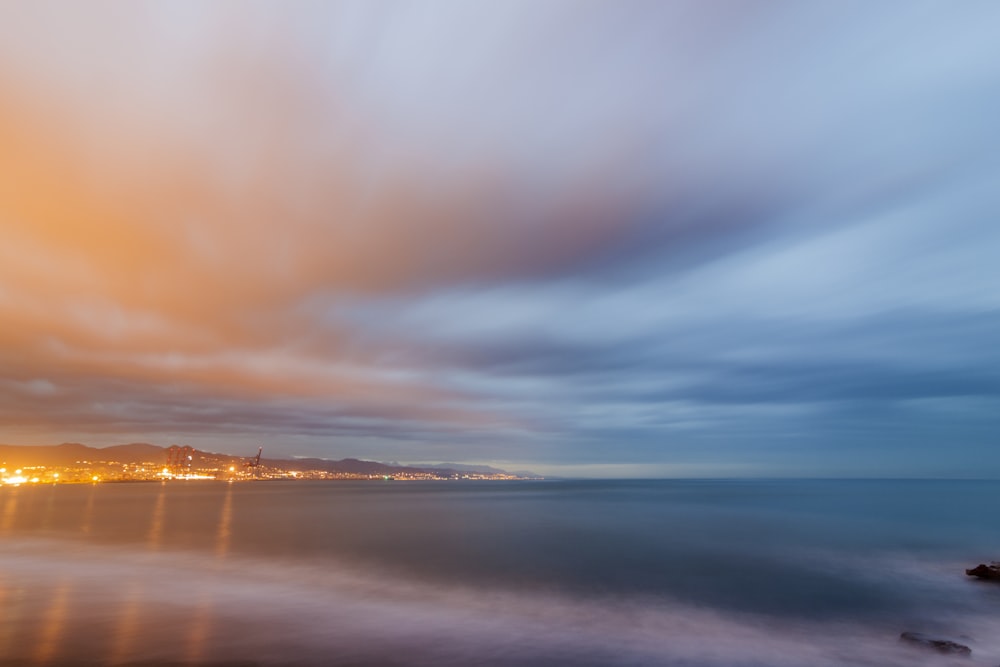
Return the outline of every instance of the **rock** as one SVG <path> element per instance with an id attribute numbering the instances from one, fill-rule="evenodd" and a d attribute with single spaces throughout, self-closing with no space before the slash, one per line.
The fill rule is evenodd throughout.
<path id="1" fill-rule="evenodd" d="M 968 646 L 949 640 L 931 637 L 922 633 L 912 632 L 904 632 L 900 635 L 900 639 L 926 648 L 935 650 L 942 653 L 966 656 L 970 656 L 972 652 Z"/>
<path id="2" fill-rule="evenodd" d="M 966 569 L 966 574 L 981 579 L 996 580 L 1000 580 L 1000 562 L 993 561 L 990 565 L 980 564 L 971 569 Z"/>

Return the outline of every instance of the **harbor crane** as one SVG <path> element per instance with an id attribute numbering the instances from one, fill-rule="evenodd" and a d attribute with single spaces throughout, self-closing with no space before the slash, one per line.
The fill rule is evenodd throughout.
<path id="1" fill-rule="evenodd" d="M 244 467 L 252 469 L 256 469 L 259 465 L 262 452 L 262 447 L 259 447 L 258 452 L 255 457 L 252 457 L 245 461 L 243 465 Z"/>

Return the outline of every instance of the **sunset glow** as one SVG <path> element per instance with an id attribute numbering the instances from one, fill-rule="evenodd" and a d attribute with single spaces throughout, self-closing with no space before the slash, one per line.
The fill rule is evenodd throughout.
<path id="1" fill-rule="evenodd" d="M 999 163 L 1000 51 L 996 4 L 830 3 L 524 2 L 423 3 L 6 3 L 0 18 L 0 442 L 15 444 L 178 442 L 213 451 L 250 454 L 264 442 L 271 455 L 492 463 L 581 476 L 906 475 L 965 476 L 1000 473 L 1000 362 Z"/>

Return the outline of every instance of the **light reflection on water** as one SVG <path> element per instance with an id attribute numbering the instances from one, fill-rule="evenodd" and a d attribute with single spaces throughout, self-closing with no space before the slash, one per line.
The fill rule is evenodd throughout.
<path id="1" fill-rule="evenodd" d="M 186 640 L 185 660 L 190 663 L 197 663 L 206 660 L 206 648 L 214 621 L 215 601 L 208 590 L 200 590 L 195 595 L 194 608 L 192 613 Z M 224 561 L 228 553 L 231 534 L 233 483 L 228 482 L 215 535 L 214 555 L 217 561 Z"/>
<path id="2" fill-rule="evenodd" d="M 215 552 L 216 556 L 221 559 L 225 557 L 228 552 L 231 534 L 233 482 L 228 482 L 225 494 L 222 508 L 216 533 Z"/>
<path id="3" fill-rule="evenodd" d="M 119 609 L 108 656 L 108 663 L 112 665 L 122 664 L 128 661 L 135 648 L 134 643 L 139 637 L 140 610 L 144 596 L 144 585 L 138 581 L 132 581 L 123 586 L 124 593 L 115 606 Z"/>
<path id="4" fill-rule="evenodd" d="M 0 623 L 0 656 L 11 655 L 15 646 L 14 641 L 17 639 L 24 594 L 24 588 L 16 585 L 10 576 L 0 571 L 0 607 L 3 611 L 3 623 Z"/>
<path id="5" fill-rule="evenodd" d="M 160 487 L 153 510 L 146 541 L 149 551 L 158 551 L 161 542 L 164 525 L 164 519 L 166 499 L 166 482 L 161 482 Z"/>
<path id="6" fill-rule="evenodd" d="M 90 533 L 93 518 L 94 504 L 98 488 L 98 484 L 93 484 L 89 486 L 89 491 L 86 496 L 87 498 L 83 513 L 83 518 L 80 527 L 80 532 L 85 535 Z"/>
<path id="7" fill-rule="evenodd" d="M 64 580 L 57 584 L 54 591 L 48 601 L 48 607 L 43 613 L 43 618 L 36 646 L 34 661 L 39 664 L 48 664 L 56 654 L 62 642 L 62 637 L 67 618 L 67 608 L 69 603 L 72 586 L 68 581 Z"/>
<path id="8" fill-rule="evenodd" d="M 202 591 L 196 593 L 193 611 L 190 616 L 190 620 L 185 642 L 186 646 L 184 657 L 187 662 L 196 664 L 207 659 L 206 649 L 214 619 L 213 614 L 213 602 L 209 593 Z"/>
<path id="9" fill-rule="evenodd" d="M 940 545 L 907 554 L 870 548 L 886 539 L 877 530 L 855 535 L 843 516 L 806 532 L 831 506 L 793 520 L 781 497 L 748 511 L 746 492 L 720 512 L 717 492 L 694 498 L 654 494 L 639 500 L 618 488 L 579 496 L 513 491 L 448 490 L 443 487 L 320 486 L 268 484 L 160 484 L 3 489 L 0 495 L 0 664 L 76 665 L 205 664 L 239 661 L 255 664 L 458 665 L 671 665 L 726 667 L 948 664 L 944 657 L 911 652 L 894 640 L 905 629 L 968 635 L 976 653 L 965 665 L 996 664 L 1000 655 L 995 613 L 1000 593 L 955 575 L 961 568 Z M 742 556 L 728 592 L 703 575 L 695 556 L 712 555 L 705 545 Z M 819 566 L 835 587 L 873 591 L 845 611 L 841 593 L 815 585 Z M 805 587 L 817 606 L 834 602 L 833 610 L 811 610 L 781 586 Z M 733 526 L 757 525 L 750 537 L 744 544 Z M 828 550 L 851 536 L 858 541 L 851 549 Z M 799 489 L 792 514 L 804 511 Z M 609 595 L 607 581 L 626 584 Z M 828 531 L 849 531 L 831 543 Z M 519 585 L 530 573 L 540 585 Z M 734 574 L 707 570 L 716 579 Z"/>
<path id="10" fill-rule="evenodd" d="M 17 503 L 20 489 L 16 487 L 5 489 L 7 491 L 3 506 L 2 515 L 0 519 L 0 534 L 5 535 L 12 531 L 17 511 Z"/>
<path id="11" fill-rule="evenodd" d="M 55 504 L 56 496 L 58 492 L 54 484 L 41 491 L 45 494 L 45 507 L 40 524 L 41 530 L 45 531 L 51 528 L 53 516 L 55 511 Z"/>
<path id="12" fill-rule="evenodd" d="M 6 538 L 2 546 L 16 549 L 0 556 L 0 604 L 0 666 L 12 660 L 17 664 L 128 664 L 146 660 L 152 655 L 158 659 L 196 664 L 204 660 L 214 621 L 214 593 L 202 580 L 216 570 L 225 576 L 224 563 L 229 551 L 233 513 L 233 485 L 229 484 L 221 495 L 216 486 L 198 503 L 198 513 L 215 516 L 213 552 L 216 565 L 191 560 L 192 553 L 170 549 L 163 541 L 169 522 L 183 526 L 186 517 L 170 515 L 169 494 L 185 491 L 162 484 L 134 486 L 124 504 L 134 504 L 126 518 L 107 505 L 107 485 L 27 487 L 6 487 L 0 502 L 0 536 Z M 135 567 L 145 558 L 140 552 L 115 550 L 106 554 L 109 561 L 119 560 L 121 552 L 132 554 L 112 569 L 81 567 L 81 552 L 88 544 L 113 542 L 136 531 L 141 528 L 146 553 L 169 552 L 167 558 L 154 566 Z M 17 545 L 44 545 L 42 552 L 32 555 L 18 571 Z M 169 609 L 160 609 L 158 588 L 182 592 L 180 599 L 169 600 Z M 145 502 L 151 490 L 154 494 L 152 503 Z M 73 586 L 77 578 L 83 585 Z"/>

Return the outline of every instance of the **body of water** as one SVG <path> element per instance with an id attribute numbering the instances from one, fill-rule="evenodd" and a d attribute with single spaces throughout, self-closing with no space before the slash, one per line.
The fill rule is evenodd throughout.
<path id="1" fill-rule="evenodd" d="M 5 664 L 100 665 L 108 664 L 385 665 L 671 665 L 695 667 L 1000 664 L 1000 585 L 969 580 L 963 568 L 1000 558 L 1000 481 L 684 481 L 398 482 L 183 482 L 9 487 L 0 489 L 0 656 Z M 954 639 L 973 648 L 972 658 L 958 659 L 900 643 L 899 633 L 909 630 Z"/>

